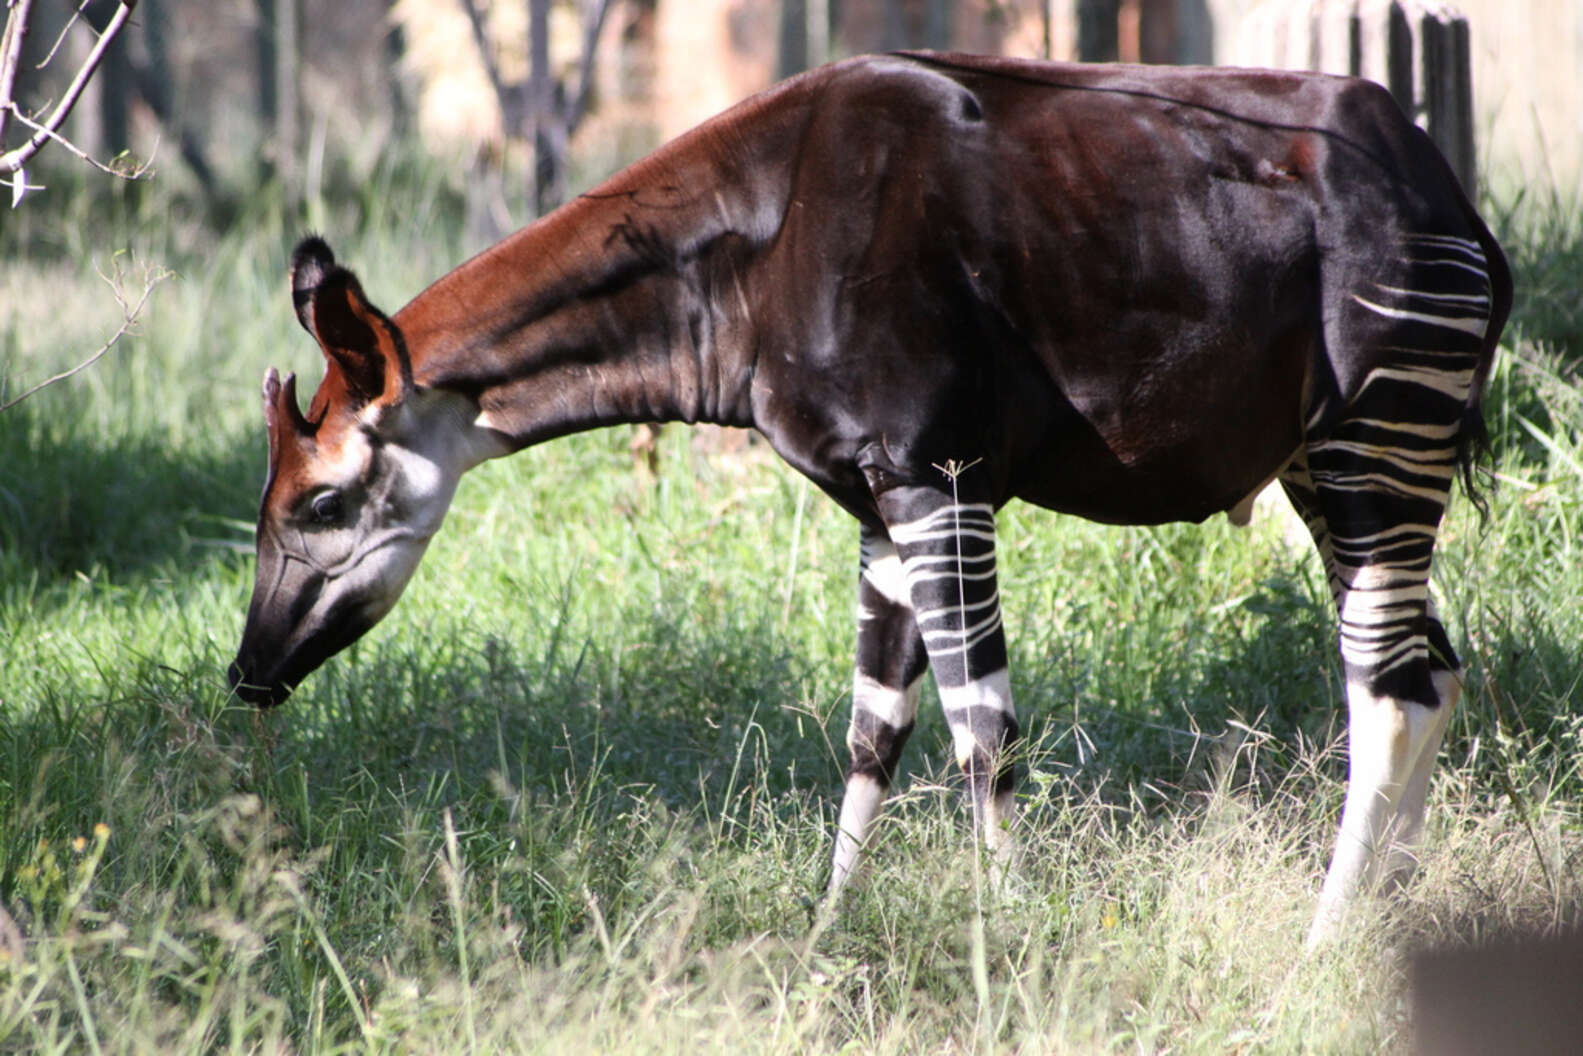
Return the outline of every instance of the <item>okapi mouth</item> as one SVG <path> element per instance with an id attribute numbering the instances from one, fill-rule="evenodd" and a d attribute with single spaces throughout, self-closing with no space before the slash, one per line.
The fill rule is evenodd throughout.
<path id="1" fill-rule="evenodd" d="M 271 663 L 267 650 L 249 647 L 254 640 L 251 627 L 244 631 L 242 647 L 228 669 L 228 680 L 231 688 L 241 700 L 262 708 L 272 707 L 284 702 L 304 679 L 329 659 L 359 639 L 377 622 L 380 616 L 364 607 L 352 604 L 340 608 L 352 610 L 344 615 L 334 610 L 320 631 L 301 641 L 284 656 Z M 261 652 L 265 654 L 264 662 L 257 661 Z"/>
<path id="2" fill-rule="evenodd" d="M 270 708 L 282 703 L 289 697 L 295 687 L 284 682 L 266 684 L 256 681 L 237 661 L 233 661 L 228 669 L 228 681 L 231 689 L 240 700 L 260 708 Z"/>

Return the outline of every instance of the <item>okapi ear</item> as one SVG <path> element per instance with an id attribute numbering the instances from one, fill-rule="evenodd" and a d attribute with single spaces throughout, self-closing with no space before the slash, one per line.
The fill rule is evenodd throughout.
<path id="1" fill-rule="evenodd" d="M 332 250 L 316 236 L 305 239 L 292 255 L 291 280 L 293 303 L 300 322 L 318 341 L 331 369 L 339 369 L 357 410 L 373 402 L 392 404 L 400 402 L 412 387 L 411 369 L 404 342 L 393 322 L 367 300 L 354 273 L 336 264 Z"/>

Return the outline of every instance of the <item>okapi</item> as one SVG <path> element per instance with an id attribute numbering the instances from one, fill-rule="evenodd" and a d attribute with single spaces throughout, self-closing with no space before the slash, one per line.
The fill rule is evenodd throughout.
<path id="1" fill-rule="evenodd" d="M 1009 751 L 1018 737 L 996 588 L 995 511 L 1012 498 L 1103 522 L 1146 525 L 1235 511 L 1276 478 L 1311 529 L 1337 605 L 1350 727 L 1350 776 L 1339 836 L 1309 941 L 1333 932 L 1347 901 L 1389 867 L 1410 867 L 1434 758 L 1459 692 L 1459 662 L 1428 593 L 1431 553 L 1453 478 L 1483 434 L 1479 398 L 1512 297 L 1505 259 L 1439 153 L 1376 84 L 1297 72 L 1070 65 L 910 52 L 856 59 L 808 72 L 741 103 L 448 273 L 388 318 L 317 236 L 296 248 L 289 277 L 297 316 L 325 353 L 325 374 L 304 416 L 290 375 L 263 379 L 270 462 L 257 528 L 257 578 L 231 680 L 242 699 L 270 706 L 389 612 L 441 523 L 461 475 L 476 464 L 558 436 L 605 425 L 678 420 L 757 428 L 780 455 L 858 519 L 861 547 L 849 764 L 829 887 L 835 895 L 855 869 L 915 719 L 920 678 L 932 669 L 983 842 L 1004 855 L 1014 814 Z"/>

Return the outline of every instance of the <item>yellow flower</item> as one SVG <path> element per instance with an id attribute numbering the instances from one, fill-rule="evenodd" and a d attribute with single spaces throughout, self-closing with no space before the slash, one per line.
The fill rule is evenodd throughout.
<path id="1" fill-rule="evenodd" d="M 86 849 L 87 841 L 85 837 L 79 836 L 73 838 L 72 843 L 72 847 L 73 851 L 80 854 Z"/>
<path id="2" fill-rule="evenodd" d="M 1107 930 L 1115 928 L 1119 922 L 1117 914 L 1114 910 L 1107 909 L 1103 915 L 1101 921 L 1102 927 Z"/>
<path id="3" fill-rule="evenodd" d="M 93 830 L 94 837 L 98 840 L 107 840 L 111 833 L 109 826 L 102 822 L 95 824 Z"/>

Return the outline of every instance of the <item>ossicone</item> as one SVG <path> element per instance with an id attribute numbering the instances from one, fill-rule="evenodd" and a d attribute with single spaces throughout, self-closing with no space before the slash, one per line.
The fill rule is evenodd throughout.
<path id="1" fill-rule="evenodd" d="M 288 374 L 282 382 L 276 369 L 272 367 L 267 369 L 264 375 L 262 397 L 266 424 L 273 440 L 282 424 L 288 426 L 298 437 L 311 437 L 314 429 L 301 412 L 295 390 L 295 373 Z"/>

